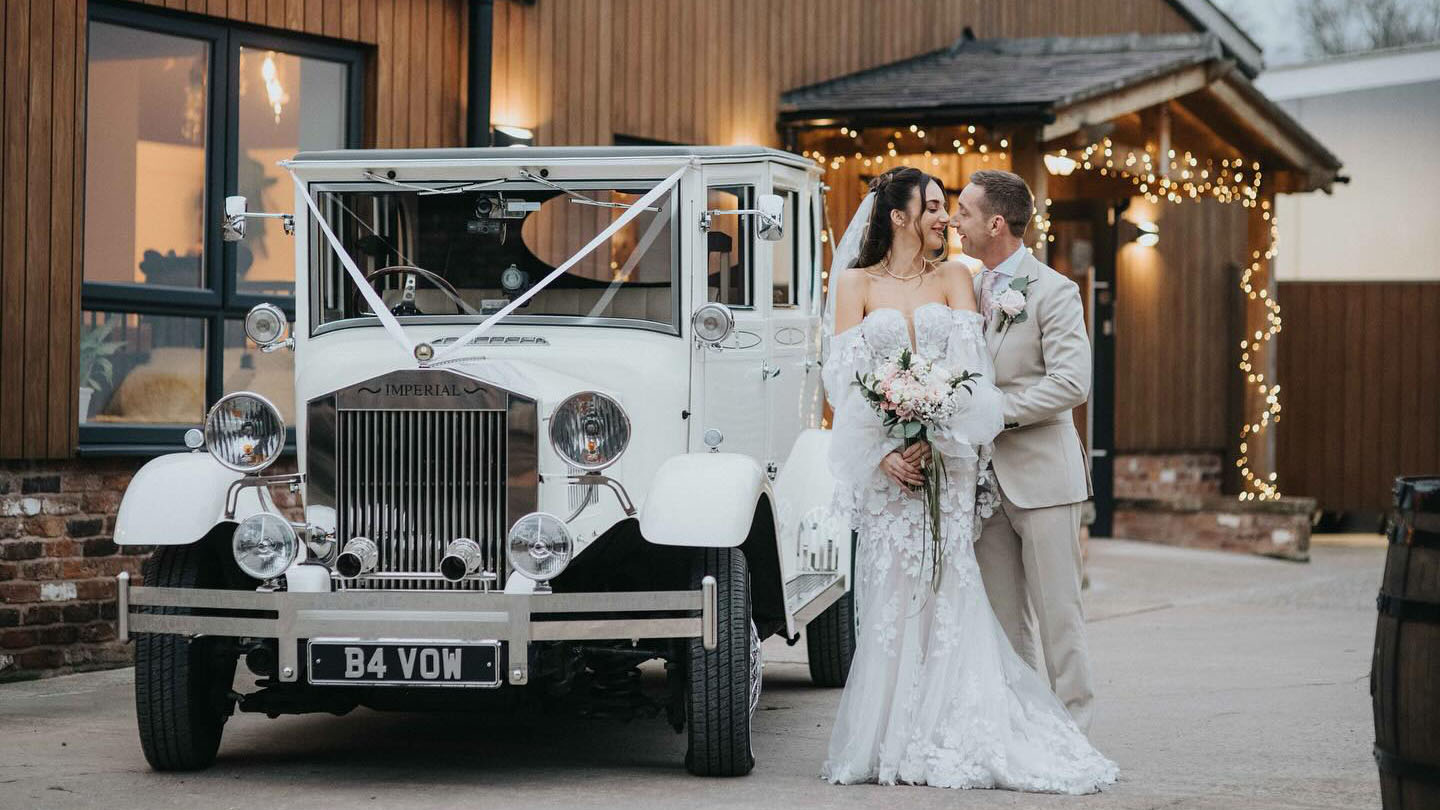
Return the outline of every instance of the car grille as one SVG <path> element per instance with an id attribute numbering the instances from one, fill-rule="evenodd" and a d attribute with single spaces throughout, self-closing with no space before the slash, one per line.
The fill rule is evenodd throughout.
<path id="1" fill-rule="evenodd" d="M 379 549 L 378 575 L 358 582 L 362 587 L 480 589 L 487 583 L 477 579 L 451 583 L 437 576 L 447 543 L 462 536 L 478 542 L 483 552 L 482 570 L 498 574 L 497 585 L 503 585 L 502 539 L 505 533 L 505 459 L 506 415 L 503 411 L 339 411 L 337 427 L 337 523 L 340 537 L 366 536 L 375 541 Z M 394 578 L 409 573 L 423 574 L 414 578 Z"/>
<path id="2" fill-rule="evenodd" d="M 508 566 L 502 545 L 512 521 L 536 509 L 538 490 L 536 401 L 449 370 L 419 369 L 397 371 L 312 399 L 307 406 L 305 481 L 307 514 L 325 515 L 332 508 L 338 546 L 355 537 L 369 537 L 379 549 L 376 570 L 351 581 L 335 579 L 337 588 L 377 590 L 486 590 L 503 588 Z M 461 536 L 475 541 L 482 549 L 481 575 L 452 583 L 439 576 L 440 563 L 448 543 Z"/>

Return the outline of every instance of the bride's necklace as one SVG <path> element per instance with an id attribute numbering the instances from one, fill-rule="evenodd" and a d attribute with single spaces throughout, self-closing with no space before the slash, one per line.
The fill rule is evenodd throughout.
<path id="1" fill-rule="evenodd" d="M 924 275 L 932 270 L 942 261 L 938 258 L 932 260 L 921 256 L 922 266 L 918 272 L 907 276 L 897 274 L 891 271 L 889 265 L 890 257 L 888 253 L 882 260 L 881 265 L 882 271 L 893 278 L 904 281 L 912 280 Z"/>

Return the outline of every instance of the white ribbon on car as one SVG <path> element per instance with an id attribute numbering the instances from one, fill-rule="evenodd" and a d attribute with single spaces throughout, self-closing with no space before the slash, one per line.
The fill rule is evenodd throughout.
<path id="1" fill-rule="evenodd" d="M 296 186 L 324 235 L 363 297 L 389 334 L 413 357 L 415 345 L 411 342 L 396 318 L 375 291 L 331 229 L 308 190 L 292 169 L 287 168 Z"/>
<path id="2" fill-rule="evenodd" d="M 487 332 L 494 324 L 524 303 L 611 237 L 676 184 L 692 164 L 681 167 L 627 208 L 625 212 L 597 235 L 586 245 L 529 289 L 453 343 L 436 352 L 434 360 L 439 361 L 463 349 L 471 341 Z"/>
<path id="3" fill-rule="evenodd" d="M 438 362 L 459 351 L 473 340 L 488 331 L 499 321 L 523 304 L 610 238 L 676 184 L 694 161 L 678 169 L 644 195 L 586 245 L 530 288 L 453 343 L 438 350 L 431 362 Z M 286 167 L 322 232 L 366 302 L 390 335 L 413 356 L 414 344 L 405 333 L 403 328 L 365 277 L 331 229 L 312 196 L 293 170 Z"/>

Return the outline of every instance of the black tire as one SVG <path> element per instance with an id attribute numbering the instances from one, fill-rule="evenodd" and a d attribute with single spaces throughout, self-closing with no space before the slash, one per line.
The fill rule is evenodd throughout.
<path id="1" fill-rule="evenodd" d="M 806 625 L 805 630 L 810 674 L 815 685 L 823 687 L 845 687 L 856 646 L 856 633 L 853 592 L 847 592 Z"/>
<path id="2" fill-rule="evenodd" d="M 135 695 L 138 726 L 143 753 L 152 768 L 161 771 L 203 770 L 214 762 L 225 723 L 234 708 L 230 694 L 237 658 L 227 639 L 146 633 L 136 635 Z M 204 548 L 197 546 L 160 547 L 145 564 L 143 581 L 146 586 L 189 588 L 216 588 L 221 586 L 220 568 Z M 173 614 L 188 610 L 183 608 L 160 608 L 159 612 Z"/>
<path id="3" fill-rule="evenodd" d="M 687 770 L 699 776 L 742 776 L 753 770 L 754 758 L 751 743 L 752 687 L 758 684 L 758 643 L 751 618 L 751 604 L 748 571 L 743 553 L 737 549 L 708 549 L 699 553 L 692 572 L 692 587 L 699 588 L 702 577 L 708 574 L 716 578 L 718 619 L 716 650 L 706 652 L 700 639 L 691 639 L 689 646 L 686 716 L 688 731 Z"/>

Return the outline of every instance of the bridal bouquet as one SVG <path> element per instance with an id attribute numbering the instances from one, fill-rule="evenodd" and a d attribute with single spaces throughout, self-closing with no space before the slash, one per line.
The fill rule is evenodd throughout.
<path id="1" fill-rule="evenodd" d="M 906 347 L 884 361 L 870 374 L 856 374 L 856 382 L 865 398 L 877 412 L 891 437 L 903 439 L 906 447 L 929 439 L 930 431 L 955 414 L 962 405 L 961 392 L 972 394 L 971 382 L 981 376 L 966 370 L 957 375 Z M 924 486 L 911 488 L 924 490 L 934 564 L 931 587 L 937 589 L 941 570 L 941 497 L 948 478 L 941 455 L 932 442 L 929 463 L 924 465 Z"/>

